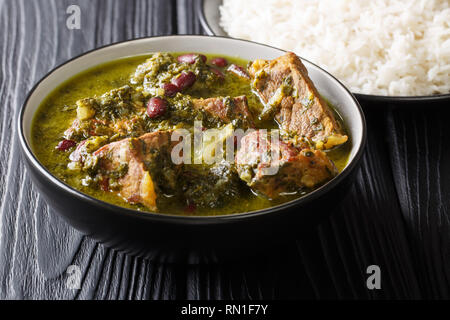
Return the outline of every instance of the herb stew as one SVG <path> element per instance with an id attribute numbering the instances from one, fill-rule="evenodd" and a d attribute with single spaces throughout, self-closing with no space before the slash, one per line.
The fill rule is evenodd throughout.
<path id="1" fill-rule="evenodd" d="M 84 72 L 68 80 L 53 91 L 38 108 L 32 126 L 32 144 L 36 156 L 51 173 L 69 185 L 95 198 L 117 205 L 138 210 L 181 215 L 219 215 L 253 211 L 277 205 L 300 197 L 329 181 L 345 167 L 349 156 L 351 142 L 339 115 L 318 93 L 308 76 L 306 70 L 298 57 L 291 53 L 271 61 L 257 60 L 251 62 L 233 57 L 187 53 L 155 53 L 150 55 L 127 58 L 107 63 Z M 225 147 L 232 138 L 232 157 L 228 157 L 229 148 L 219 157 L 217 146 Z M 174 134 L 178 132 L 191 146 L 187 149 L 179 145 L 182 139 L 174 139 Z M 239 129 L 245 133 L 240 136 L 232 135 Z M 196 145 L 195 138 L 199 133 L 202 140 Z M 215 128 L 213 138 L 206 134 Z M 276 167 L 275 172 L 266 172 L 271 167 Z M 174 154 L 185 161 L 174 160 Z"/>

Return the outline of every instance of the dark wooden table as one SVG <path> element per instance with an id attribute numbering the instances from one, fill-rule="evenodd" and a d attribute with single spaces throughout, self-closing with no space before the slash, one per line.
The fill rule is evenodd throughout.
<path id="1" fill-rule="evenodd" d="M 450 234 L 449 215 L 450 193 L 450 127 L 444 109 L 429 108 L 392 110 L 383 105 L 365 106 L 368 128 L 368 147 L 356 182 L 328 221 L 273 256 L 251 262 L 238 262 L 219 265 L 163 265 L 114 251 L 84 236 L 53 215 L 32 184 L 20 156 L 16 133 L 16 117 L 26 95 L 33 85 L 51 69 L 70 58 L 99 46 L 136 37 L 182 33 L 203 33 L 190 0 L 97 0 L 0 0 L 0 50 L 1 54 L 0 121 L 0 299 L 268 299 L 331 298 L 385 299 L 398 298 L 450 298 Z M 81 7 L 81 30 L 66 29 L 66 9 L 71 3 Z M 366 285 L 368 265 L 379 265 L 381 272 L 381 290 L 369 290 Z M 67 287 L 69 264 L 80 267 L 81 287 L 78 291 Z"/>

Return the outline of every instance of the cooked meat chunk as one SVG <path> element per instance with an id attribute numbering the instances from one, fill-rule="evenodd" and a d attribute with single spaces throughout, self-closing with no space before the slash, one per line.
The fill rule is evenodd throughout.
<path id="1" fill-rule="evenodd" d="M 146 132 L 145 122 L 143 121 L 141 117 L 135 116 L 128 119 L 122 119 L 114 121 L 106 120 L 98 120 L 94 118 L 83 120 L 75 119 L 72 124 L 64 133 L 64 137 L 67 139 L 72 139 L 81 140 L 93 136 L 100 136 L 105 135 L 109 136 L 118 135 L 121 137 L 132 136 L 140 136 Z"/>
<path id="2" fill-rule="evenodd" d="M 106 181 L 107 188 L 116 193 L 130 203 L 139 203 L 153 210 L 157 209 L 156 199 L 158 186 L 162 183 L 169 185 L 174 185 L 175 181 L 169 181 L 170 177 L 166 174 L 171 168 L 165 166 L 168 162 L 161 163 L 166 156 L 170 156 L 170 131 L 156 131 L 158 132 L 149 133 L 137 138 L 129 138 L 116 142 L 111 143 L 101 148 L 94 153 L 98 160 L 102 181 Z M 165 181 L 161 181 L 161 175 L 165 175 Z"/>
<path id="3" fill-rule="evenodd" d="M 308 189 L 315 187 L 333 178 L 337 173 L 335 166 L 328 158 L 325 153 L 319 150 L 303 149 L 301 150 L 294 147 L 287 142 L 283 141 L 279 141 L 279 143 L 273 143 L 269 140 L 265 131 L 258 130 L 250 133 L 243 137 L 241 141 L 241 147 L 238 152 L 235 159 L 238 173 L 241 179 L 245 181 L 253 190 L 266 196 L 272 199 L 276 198 L 285 193 L 297 192 L 303 188 Z"/>
<path id="4" fill-rule="evenodd" d="M 138 111 L 144 109 L 145 111 L 144 102 L 144 97 L 142 93 L 127 85 L 111 90 L 98 97 L 81 99 L 76 102 L 77 108 L 77 118 L 80 120 L 86 120 L 95 117 L 98 119 L 109 120 L 114 120 L 134 115 Z"/>
<path id="5" fill-rule="evenodd" d="M 78 168 L 87 171 L 91 171 L 97 169 L 98 159 L 92 156 L 92 153 L 104 145 L 108 143 L 110 137 L 106 136 L 93 136 L 89 138 L 80 142 L 77 146 L 75 150 L 70 154 L 69 159 L 71 160 L 71 164 L 69 164 L 69 168 L 74 169 Z"/>
<path id="6" fill-rule="evenodd" d="M 259 96 L 265 107 L 261 115 L 262 118 L 275 117 L 284 132 L 291 136 L 298 136 L 303 137 L 313 142 L 318 149 L 327 149 L 345 143 L 347 139 L 327 104 L 318 92 L 308 75 L 307 69 L 294 53 L 289 52 L 273 61 L 257 60 L 250 65 L 249 72 L 252 78 L 252 88 Z"/>
<path id="7" fill-rule="evenodd" d="M 64 132 L 65 139 L 71 139 L 82 140 L 94 135 L 97 136 L 105 135 L 110 136 L 117 134 L 124 136 L 130 136 L 130 132 L 134 136 L 138 136 L 145 133 L 145 124 L 142 120 L 141 114 L 145 113 L 144 98 L 141 94 L 129 86 L 124 86 L 119 88 L 111 90 L 98 97 L 81 99 L 76 102 L 77 108 L 77 117 L 72 123 L 71 127 Z"/>
<path id="8" fill-rule="evenodd" d="M 233 123 L 237 127 L 251 128 L 254 127 L 253 117 L 249 110 L 246 95 L 233 98 L 227 97 L 220 97 L 204 99 L 194 99 L 193 104 L 194 108 L 198 110 L 203 110 L 215 117 L 219 118 L 223 123 Z"/>

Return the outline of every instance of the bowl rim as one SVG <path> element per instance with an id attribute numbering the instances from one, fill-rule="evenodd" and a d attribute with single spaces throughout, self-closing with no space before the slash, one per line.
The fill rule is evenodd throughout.
<path id="1" fill-rule="evenodd" d="M 450 93 L 446 93 L 431 95 L 405 96 L 398 96 L 376 95 L 360 93 L 356 92 L 352 92 L 354 96 L 362 101 L 387 103 L 391 103 L 393 104 L 397 103 L 401 104 L 412 103 L 437 102 L 441 102 L 450 101 Z M 215 36 L 224 37 L 220 35 L 216 35 L 208 22 L 204 10 L 204 4 L 205 0 L 200 0 L 196 2 L 196 7 L 195 9 L 199 18 L 201 25 L 208 35 Z M 222 28 L 221 28 L 225 34 L 229 35 Z"/>
<path id="2" fill-rule="evenodd" d="M 222 36 L 220 35 L 216 35 L 207 20 L 204 10 L 204 0 L 197 0 L 196 3 L 195 9 L 200 21 L 200 25 L 201 24 L 203 28 L 209 36 Z M 224 32 L 225 33 L 226 33 L 222 28 L 221 28 Z"/>
<path id="3" fill-rule="evenodd" d="M 20 109 L 17 120 L 19 141 L 23 152 L 33 167 L 35 169 L 51 183 L 63 191 L 72 195 L 77 199 L 108 210 L 108 213 L 123 214 L 136 218 L 144 219 L 157 220 L 162 222 L 189 223 L 200 224 L 223 223 L 244 219 L 253 219 L 276 211 L 280 211 L 300 205 L 309 203 L 335 188 L 340 183 L 357 168 L 364 152 L 367 141 L 367 127 L 365 117 L 362 109 L 359 103 L 352 93 L 337 79 L 331 74 L 314 64 L 305 59 L 301 58 L 332 78 L 350 97 L 353 101 L 358 120 L 361 124 L 361 138 L 359 144 L 355 145 L 356 151 L 354 157 L 338 175 L 323 185 L 308 194 L 287 202 L 271 207 L 259 210 L 237 213 L 221 215 L 188 216 L 159 212 L 141 211 L 112 204 L 96 198 L 82 192 L 69 185 L 56 177 L 38 160 L 25 136 L 24 123 L 24 116 L 30 99 L 40 84 L 44 81 L 52 74 L 63 67 L 72 62 L 91 53 L 120 44 L 159 38 L 189 38 L 208 39 L 221 38 L 226 40 L 251 43 L 258 46 L 263 46 L 286 52 L 285 50 L 251 41 L 226 37 L 189 34 L 183 35 L 166 35 L 147 37 L 140 37 L 121 41 L 105 45 L 88 51 L 78 55 L 64 62 L 47 72 L 30 90 Z"/>

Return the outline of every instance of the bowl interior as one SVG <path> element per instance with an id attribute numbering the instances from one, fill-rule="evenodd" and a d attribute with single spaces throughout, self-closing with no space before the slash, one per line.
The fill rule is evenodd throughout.
<path id="1" fill-rule="evenodd" d="M 200 52 L 235 56 L 250 60 L 258 58 L 267 59 L 272 59 L 284 54 L 284 51 L 271 47 L 247 41 L 228 38 L 200 36 L 167 36 L 163 37 L 145 38 L 120 43 L 108 46 L 92 51 L 70 61 L 53 70 L 42 80 L 35 87 L 29 96 L 22 111 L 20 127 L 21 138 L 27 145 L 28 153 L 31 149 L 31 130 L 32 120 L 37 109 L 41 103 L 52 90 L 64 81 L 85 70 L 106 62 L 126 57 L 147 54 L 158 51 L 175 52 Z M 361 151 L 364 141 L 365 124 L 363 115 L 358 104 L 350 92 L 335 78 L 315 65 L 303 60 L 313 81 L 321 94 L 333 104 L 343 119 L 348 129 L 352 145 L 348 167 L 355 158 Z"/>

